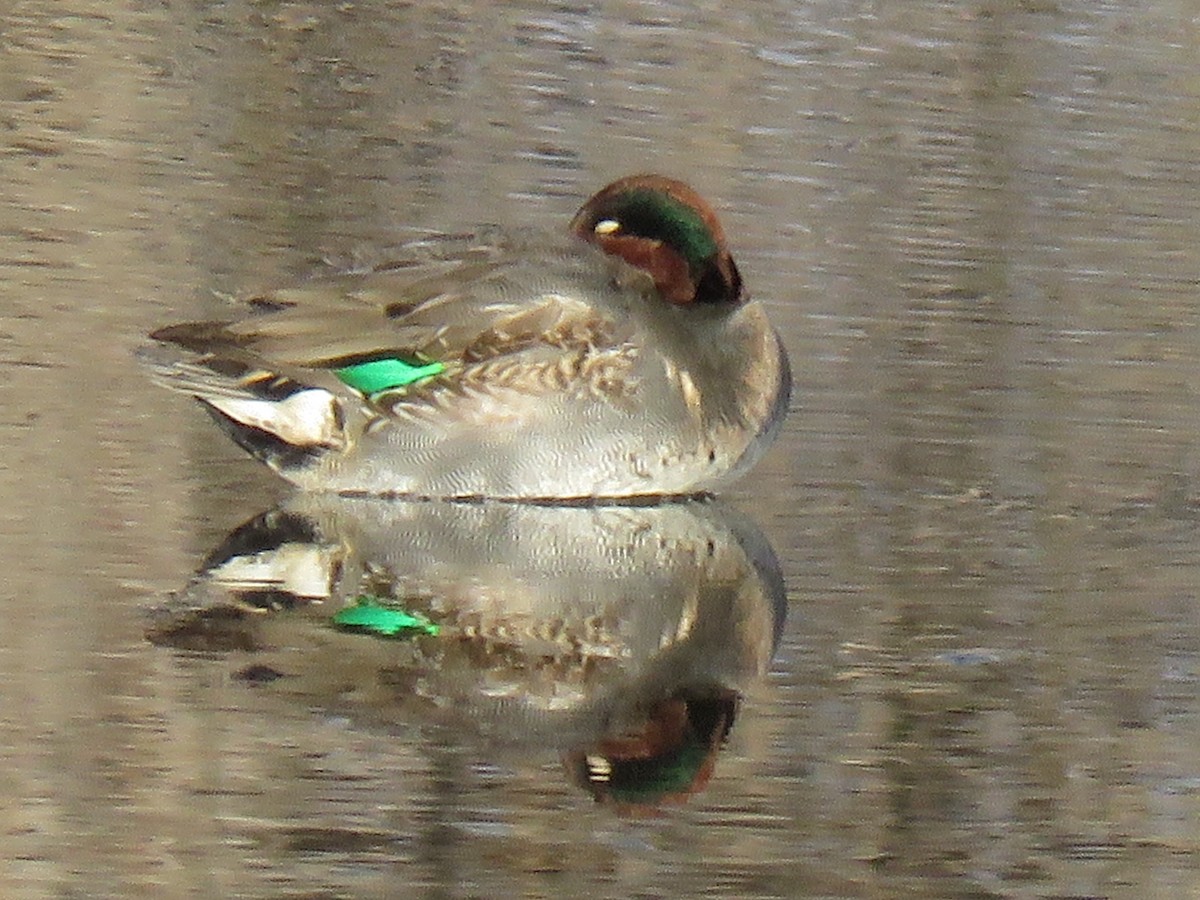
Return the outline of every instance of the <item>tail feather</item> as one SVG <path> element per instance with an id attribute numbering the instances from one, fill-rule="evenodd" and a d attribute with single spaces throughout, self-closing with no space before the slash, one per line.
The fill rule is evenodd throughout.
<path id="1" fill-rule="evenodd" d="M 283 399 L 200 396 L 201 400 L 227 418 L 245 427 L 270 434 L 282 442 L 299 447 L 341 449 L 345 446 L 344 425 L 337 400 L 333 395 L 323 389 L 306 389 L 298 391 Z"/>
<path id="2" fill-rule="evenodd" d="M 286 477 L 288 473 L 306 469 L 317 463 L 329 448 L 314 444 L 298 445 L 287 442 L 272 432 L 243 422 L 227 414 L 215 405 L 201 397 L 197 397 L 219 426 L 246 452 Z"/>
<path id="3" fill-rule="evenodd" d="M 326 454 L 343 450 L 349 444 L 343 398 L 327 390 L 263 368 L 252 357 L 242 360 L 235 354 L 200 354 L 188 346 L 157 343 L 140 349 L 138 355 L 155 382 L 175 392 L 191 395 L 198 400 L 239 446 L 286 477 L 297 470 L 309 468 Z"/>

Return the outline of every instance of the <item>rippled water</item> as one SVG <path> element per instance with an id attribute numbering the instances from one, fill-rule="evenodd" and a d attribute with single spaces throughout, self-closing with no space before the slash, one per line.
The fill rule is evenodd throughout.
<path id="1" fill-rule="evenodd" d="M 0 10 L 0 623 L 0 894 L 7 896 L 634 896 L 1183 897 L 1200 890 L 1200 491 L 1198 240 L 1196 21 L 1185 5 L 1064 2 L 853 4 L 487 4 L 16 2 Z M 612 177 L 649 168 L 685 178 L 716 200 L 744 275 L 783 333 L 797 378 L 792 414 L 777 448 L 721 504 L 696 510 L 493 523 L 417 520 L 404 547 L 378 540 L 378 513 L 310 508 L 224 440 L 192 404 L 150 386 L 131 358 L 145 331 L 168 322 L 229 314 L 231 295 L 300 276 L 406 228 L 564 222 L 585 195 Z M 330 625 L 328 598 L 358 591 L 365 572 L 375 593 L 440 620 L 445 632 L 398 642 Z M 689 740 L 657 770 L 616 785 L 661 722 L 687 721 Z M 296 565 L 288 585 L 252 585 L 259 564 L 282 553 Z M 464 534 L 507 536 L 459 547 Z"/>

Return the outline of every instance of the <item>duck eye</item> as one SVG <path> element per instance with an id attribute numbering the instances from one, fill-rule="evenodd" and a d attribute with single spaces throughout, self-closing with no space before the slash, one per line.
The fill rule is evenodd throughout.
<path id="1" fill-rule="evenodd" d="M 594 233 L 601 236 L 609 236 L 619 231 L 621 227 L 620 222 L 614 219 L 600 219 L 594 226 Z"/>

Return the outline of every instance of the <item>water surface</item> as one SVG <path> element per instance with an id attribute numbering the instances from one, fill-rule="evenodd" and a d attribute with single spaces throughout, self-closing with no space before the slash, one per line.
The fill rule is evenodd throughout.
<path id="1" fill-rule="evenodd" d="M 11 3 L 0 16 L 0 443 L 0 892 L 7 896 L 645 896 L 1178 897 L 1200 887 L 1200 585 L 1198 234 L 1196 21 L 1176 3 L 1143 9 L 1085 2 L 848 4 L 539 4 L 105 3 Z M 792 412 L 778 446 L 724 501 L 772 544 L 786 584 L 787 617 L 765 674 L 738 674 L 739 711 L 703 788 L 651 815 L 601 803 L 571 778 L 556 742 L 512 744 L 473 724 L 399 712 L 382 723 L 346 702 L 245 679 L 228 653 L 146 641 L 147 612 L 184 589 L 231 530 L 288 499 L 282 484 L 226 443 L 194 405 L 152 387 L 131 358 L 145 331 L 169 321 L 229 315 L 232 295 L 289 280 L 410 228 L 563 222 L 595 187 L 633 170 L 659 170 L 687 179 L 716 201 L 752 292 L 766 302 L 791 354 L 797 382 Z M 281 618 L 276 647 L 304 646 L 310 632 Z"/>

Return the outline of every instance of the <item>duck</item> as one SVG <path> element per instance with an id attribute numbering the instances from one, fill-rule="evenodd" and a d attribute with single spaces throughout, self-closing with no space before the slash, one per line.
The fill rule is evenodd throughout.
<path id="1" fill-rule="evenodd" d="M 778 556 L 754 520 L 724 501 L 609 505 L 428 502 L 298 491 L 234 529 L 205 554 L 192 577 L 145 611 L 145 637 L 153 646 L 200 654 L 233 681 L 252 685 L 263 701 L 325 711 L 357 730 L 453 726 L 456 734 L 486 736 L 488 745 L 538 768 L 556 754 L 571 781 L 621 816 L 643 816 L 689 801 L 713 778 L 745 697 L 765 678 L 795 604 L 789 602 Z"/>
<path id="2" fill-rule="evenodd" d="M 154 330 L 140 355 L 158 384 L 194 397 L 237 444 L 301 490 L 420 499 L 570 502 L 643 501 L 710 495 L 750 469 L 779 431 L 790 400 L 791 376 L 787 354 L 761 303 L 749 297 L 714 210 L 690 185 L 661 174 L 622 177 L 590 196 L 561 233 L 485 228 L 468 234 L 430 234 L 403 244 L 383 261 L 335 272 L 246 298 L 244 314 L 221 320 L 182 323 Z"/>

